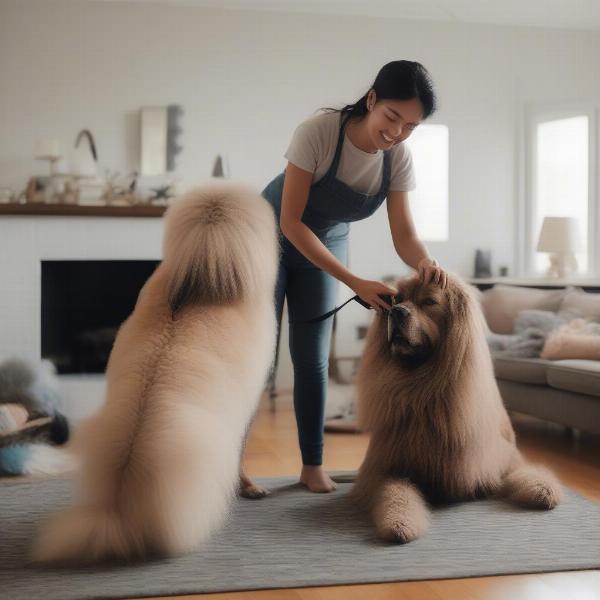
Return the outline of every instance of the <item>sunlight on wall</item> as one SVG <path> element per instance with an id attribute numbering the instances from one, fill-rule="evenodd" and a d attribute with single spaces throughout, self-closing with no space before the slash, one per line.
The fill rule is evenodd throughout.
<path id="1" fill-rule="evenodd" d="M 414 163 L 417 187 L 410 195 L 411 210 L 419 236 L 423 241 L 448 241 L 448 181 L 449 159 L 449 131 L 446 125 L 434 124 L 418 125 L 406 142 L 411 151 Z"/>

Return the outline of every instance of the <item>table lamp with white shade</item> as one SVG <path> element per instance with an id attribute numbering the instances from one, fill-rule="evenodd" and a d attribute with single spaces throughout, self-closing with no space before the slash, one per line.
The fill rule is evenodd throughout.
<path id="1" fill-rule="evenodd" d="M 583 249 L 578 219 L 571 217 L 562 217 L 546 216 L 543 222 L 536 251 L 550 253 L 550 266 L 547 272 L 547 277 L 563 279 L 572 275 L 577 272 L 577 262 L 575 254 Z"/>
<path id="2" fill-rule="evenodd" d="M 43 139 L 38 141 L 35 150 L 35 158 L 38 160 L 44 160 L 49 162 L 50 168 L 50 176 L 56 174 L 56 164 L 62 157 L 61 143 L 55 139 Z"/>

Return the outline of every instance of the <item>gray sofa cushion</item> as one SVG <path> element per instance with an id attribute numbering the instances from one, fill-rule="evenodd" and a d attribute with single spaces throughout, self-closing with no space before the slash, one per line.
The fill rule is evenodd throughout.
<path id="1" fill-rule="evenodd" d="M 594 396 L 566 391 L 547 386 L 522 383 L 506 380 L 498 379 L 498 386 L 505 405 L 509 411 L 522 413 L 563 425 L 596 434 L 600 434 L 600 398 Z"/>
<path id="2" fill-rule="evenodd" d="M 547 374 L 547 380 L 549 385 L 554 388 L 596 396 L 600 396 L 600 361 L 590 360 L 561 360 L 557 361 L 548 361 Z"/>
<path id="3" fill-rule="evenodd" d="M 512 358 L 497 356 L 493 356 L 495 373 L 497 378 L 518 382 L 547 385 L 546 370 L 551 361 L 535 358 Z M 571 361 L 561 361 L 564 362 L 573 362 Z"/>

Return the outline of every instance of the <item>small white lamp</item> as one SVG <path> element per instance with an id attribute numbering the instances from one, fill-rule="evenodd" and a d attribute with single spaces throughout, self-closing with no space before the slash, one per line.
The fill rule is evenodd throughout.
<path id="1" fill-rule="evenodd" d="M 35 151 L 35 158 L 39 160 L 45 160 L 49 162 L 50 168 L 50 175 L 54 175 L 56 172 L 55 168 L 57 162 L 62 157 L 61 146 L 59 141 L 55 139 L 43 139 L 38 142 Z"/>
<path id="2" fill-rule="evenodd" d="M 536 251 L 550 253 L 550 266 L 547 272 L 547 277 L 563 279 L 577 272 L 576 252 L 581 251 L 582 246 L 578 220 L 572 217 L 556 217 L 546 216 L 543 222 Z"/>

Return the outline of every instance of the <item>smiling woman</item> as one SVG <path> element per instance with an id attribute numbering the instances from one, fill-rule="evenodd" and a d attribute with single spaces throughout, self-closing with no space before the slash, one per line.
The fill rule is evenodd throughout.
<path id="1" fill-rule="evenodd" d="M 405 140 L 419 124 L 423 117 L 423 108 L 420 100 L 415 98 L 407 100 L 386 100 L 376 101 L 377 97 L 375 91 L 371 90 L 367 99 L 372 114 L 367 127 L 361 126 L 360 121 L 352 121 L 348 123 L 346 133 L 356 146 L 367 152 L 375 153 L 379 150 L 391 149 L 395 145 Z"/>
<path id="2" fill-rule="evenodd" d="M 379 72 L 373 84 L 359 100 L 340 109 L 327 109 L 303 122 L 297 127 L 285 156 L 288 161 L 287 169 L 268 184 L 262 194 L 272 206 L 279 221 L 282 237 L 282 248 L 276 292 L 276 305 L 279 316 L 287 297 L 290 325 L 290 343 L 294 374 L 294 401 L 303 465 L 300 480 L 312 492 L 331 492 L 336 486 L 322 469 L 323 425 L 331 329 L 331 319 L 307 323 L 315 317 L 329 312 L 335 305 L 338 281 L 348 284 L 366 305 L 379 310 L 390 307 L 383 297 L 395 294 L 396 290 L 380 281 L 358 278 L 346 267 L 349 223 L 370 217 L 386 200 L 391 234 L 398 257 L 421 274 L 422 278 L 444 287 L 447 275 L 428 254 L 415 232 L 408 203 L 408 193 L 415 185 L 411 153 L 404 142 L 418 125 L 435 111 L 436 100 L 431 79 L 426 69 L 420 63 L 400 60 L 388 63 Z"/>

